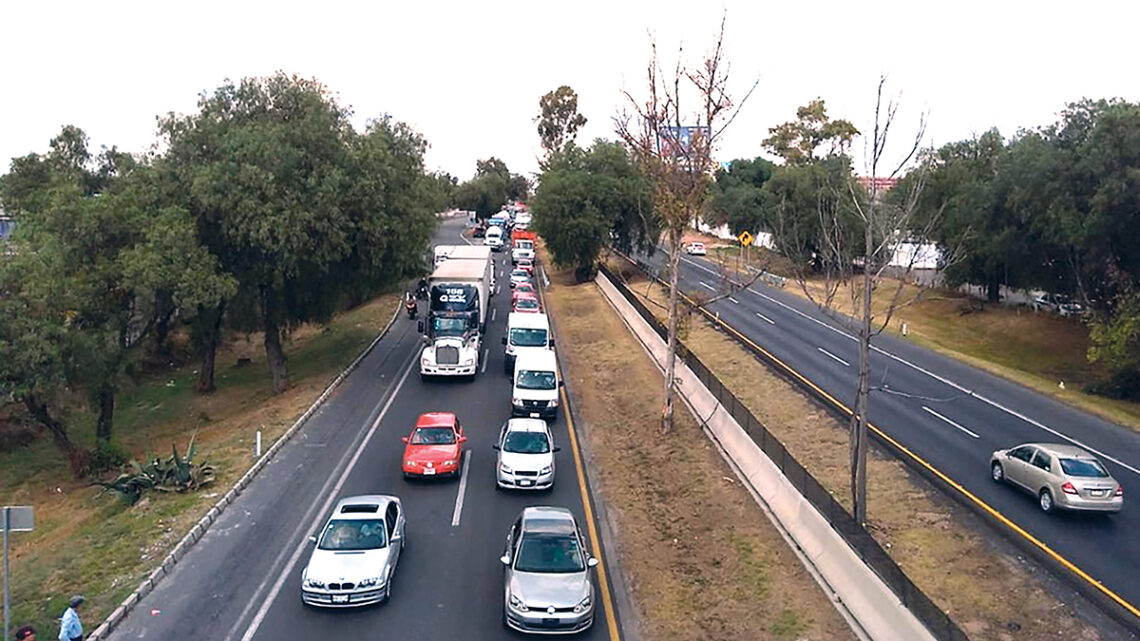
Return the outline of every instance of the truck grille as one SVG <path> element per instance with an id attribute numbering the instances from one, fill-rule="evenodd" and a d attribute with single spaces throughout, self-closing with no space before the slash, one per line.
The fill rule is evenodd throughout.
<path id="1" fill-rule="evenodd" d="M 436 358 L 437 364 L 444 365 L 457 365 L 459 362 L 459 351 L 457 347 L 451 346 L 442 346 L 436 348 Z"/>
<path id="2" fill-rule="evenodd" d="M 543 400 L 523 400 L 523 407 L 526 409 L 545 409 L 547 406 L 547 401 Z"/>

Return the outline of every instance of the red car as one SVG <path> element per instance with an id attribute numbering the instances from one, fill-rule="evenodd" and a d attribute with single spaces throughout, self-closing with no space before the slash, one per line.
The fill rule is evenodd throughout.
<path id="1" fill-rule="evenodd" d="M 520 269 L 526 271 L 529 275 L 533 276 L 534 272 L 534 267 L 533 260 L 529 259 L 519 259 L 515 268 Z"/>
<path id="2" fill-rule="evenodd" d="M 513 297 L 513 311 L 525 313 L 542 313 L 541 304 L 537 297 L 532 294 L 520 294 L 516 293 Z"/>
<path id="3" fill-rule="evenodd" d="M 423 414 L 419 417 L 409 436 L 402 439 L 405 444 L 402 467 L 405 479 L 413 477 L 430 477 L 444 475 L 458 476 L 461 470 L 464 445 L 466 439 L 461 425 L 454 413 L 446 412 L 432 412 Z"/>
<path id="4" fill-rule="evenodd" d="M 517 283 L 513 292 L 513 297 L 521 293 L 529 294 L 537 297 L 538 293 L 533 283 L 527 282 Z M 514 298 L 512 298 L 512 305 L 514 301 Z"/>

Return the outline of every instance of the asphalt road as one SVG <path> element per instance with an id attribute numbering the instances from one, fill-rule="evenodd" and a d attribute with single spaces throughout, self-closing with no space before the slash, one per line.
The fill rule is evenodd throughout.
<path id="1" fill-rule="evenodd" d="M 1140 606 L 1140 436 L 1140 434 L 1041 395 L 1029 389 L 885 333 L 873 339 L 872 386 L 881 390 L 872 393 L 870 418 L 873 423 L 1135 606 Z M 851 408 L 855 397 L 858 356 L 853 331 L 800 297 L 758 281 L 747 290 L 713 303 L 708 309 Z M 989 479 L 989 457 L 993 451 L 1025 442 L 1070 442 L 1095 452 L 1125 489 L 1126 504 L 1122 512 L 1114 517 L 1042 513 L 1034 497 L 994 483 Z M 708 296 L 727 289 L 717 263 L 683 255 L 680 276 L 683 291 L 701 291 Z M 653 261 L 660 265 L 665 254 L 658 252 Z"/>
<path id="2" fill-rule="evenodd" d="M 421 382 L 416 361 L 421 345 L 415 323 L 402 314 L 391 331 L 256 479 L 179 564 L 112 634 L 113 639 L 206 639 L 225 641 L 382 638 L 387 633 L 426 639 L 500 639 L 512 636 L 502 624 L 503 592 L 501 555 L 509 526 L 527 505 L 569 506 L 587 531 L 575 464 L 563 414 L 552 426 L 555 443 L 563 447 L 556 457 L 557 479 L 551 492 L 515 494 L 494 489 L 495 438 L 510 412 L 510 386 L 504 374 L 502 342 L 509 305 L 509 255 L 499 253 L 496 257 L 500 292 L 492 298 L 495 314 L 486 335 L 486 370 L 472 382 Z M 373 493 L 393 494 L 402 498 L 407 518 L 407 544 L 396 571 L 390 603 L 353 610 L 322 610 L 305 607 L 300 601 L 300 575 L 311 549 L 306 537 L 325 522 L 337 497 Z M 428 411 L 456 411 L 468 437 L 467 482 L 460 502 L 460 481 L 405 482 L 401 475 L 402 438 L 419 414 Z M 609 639 L 603 602 L 599 597 L 594 626 L 578 639 Z M 460 243 L 461 219 L 446 220 L 437 234 L 436 243 Z"/>

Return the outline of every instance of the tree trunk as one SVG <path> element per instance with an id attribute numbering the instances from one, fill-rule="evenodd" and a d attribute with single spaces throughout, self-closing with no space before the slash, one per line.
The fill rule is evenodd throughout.
<path id="1" fill-rule="evenodd" d="M 169 356 L 170 350 L 168 340 L 171 323 L 176 309 L 171 292 L 163 291 L 156 294 L 155 299 L 155 355 Z"/>
<path id="2" fill-rule="evenodd" d="M 274 394 L 279 394 L 285 391 L 288 386 L 287 363 L 281 343 L 281 331 L 276 321 L 273 305 L 270 300 L 271 296 L 267 287 L 262 287 L 262 305 L 264 332 L 264 341 L 268 363 L 272 377 L 272 390 Z"/>
<path id="3" fill-rule="evenodd" d="M 662 419 L 662 433 L 667 433 L 671 430 L 673 425 L 676 354 L 678 322 L 678 276 L 681 246 L 682 231 L 678 230 L 669 230 L 670 243 L 669 254 L 670 278 L 668 316 L 667 349 L 664 390 L 665 395 Z"/>
<path id="4" fill-rule="evenodd" d="M 850 426 L 850 467 L 853 515 L 857 523 L 864 524 L 867 518 L 866 507 L 866 464 L 867 442 L 867 418 L 869 406 L 870 366 L 870 346 L 872 318 L 872 300 L 873 284 L 872 271 L 873 239 L 872 232 L 873 226 L 874 204 L 868 207 L 868 220 L 865 226 L 865 245 L 863 275 L 863 306 L 859 337 L 859 364 L 856 399 Z"/>
<path id="5" fill-rule="evenodd" d="M 96 438 L 99 443 L 109 443 L 112 435 L 115 403 L 114 396 L 114 387 L 108 382 L 103 382 L 100 388 L 98 397 L 99 405 L 99 413 L 96 425 Z"/>
<path id="6" fill-rule="evenodd" d="M 222 323 L 224 316 L 224 303 L 216 307 L 206 308 L 200 305 L 198 311 L 197 328 L 199 333 L 198 340 L 202 362 L 196 386 L 197 393 L 206 394 L 215 391 L 216 352 L 221 340 Z"/>
<path id="7" fill-rule="evenodd" d="M 998 274 L 996 271 L 989 275 L 987 286 L 987 302 L 995 304 L 1000 301 L 1000 290 L 1001 282 Z"/>
<path id="8" fill-rule="evenodd" d="M 44 428 L 51 434 L 54 443 L 57 447 L 66 457 L 73 474 L 77 477 L 82 477 L 86 471 L 87 463 L 87 452 L 76 446 L 70 439 L 65 426 L 61 421 L 52 416 L 46 404 L 39 401 L 36 397 L 30 395 L 23 397 L 24 404 L 30 415 Z"/>

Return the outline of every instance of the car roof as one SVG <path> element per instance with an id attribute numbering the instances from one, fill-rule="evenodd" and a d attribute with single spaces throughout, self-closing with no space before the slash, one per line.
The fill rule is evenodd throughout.
<path id="1" fill-rule="evenodd" d="M 531 313 L 521 313 L 511 312 L 508 317 L 508 329 L 514 328 L 531 329 L 545 329 L 549 331 L 549 323 L 547 317 L 544 313 L 535 314 Z"/>
<path id="2" fill-rule="evenodd" d="M 527 351 L 516 356 L 516 369 L 527 369 L 536 367 L 543 369 L 556 370 L 556 359 L 553 350 L 541 350 Z"/>
<path id="3" fill-rule="evenodd" d="M 390 503 L 399 501 L 397 497 L 386 495 L 359 495 L 342 498 L 337 503 L 331 518 L 344 517 L 350 517 L 354 519 L 384 519 L 385 511 Z M 345 507 L 350 509 L 346 512 Z"/>
<path id="4" fill-rule="evenodd" d="M 538 301 L 538 297 L 534 293 L 530 292 L 516 292 L 515 297 L 520 300 L 531 300 Z"/>
<path id="5" fill-rule="evenodd" d="M 1066 444 L 1036 443 L 1029 444 L 1044 450 L 1049 453 L 1060 457 L 1073 458 L 1095 459 L 1095 456 L 1080 447 Z"/>
<path id="6" fill-rule="evenodd" d="M 547 506 L 532 506 L 524 509 L 521 516 L 523 532 L 562 534 L 570 534 L 576 532 L 576 523 L 572 513 L 568 508 Z"/>
<path id="7" fill-rule="evenodd" d="M 420 415 L 416 422 L 415 427 L 452 427 L 456 420 L 456 415 L 451 412 L 428 412 Z"/>
<path id="8" fill-rule="evenodd" d="M 546 422 L 542 419 L 530 418 L 512 418 L 507 421 L 507 432 L 538 432 L 549 433 L 549 428 Z"/>

